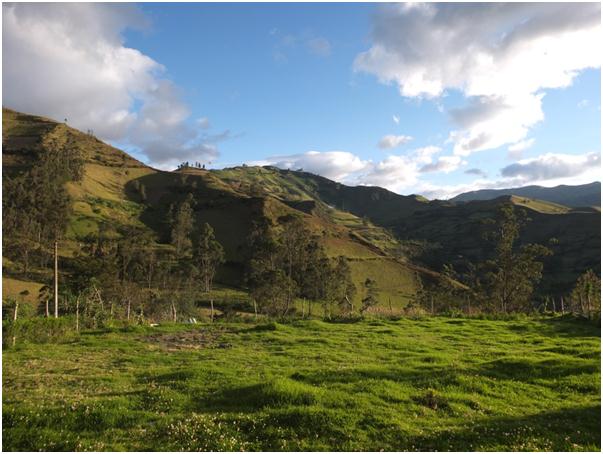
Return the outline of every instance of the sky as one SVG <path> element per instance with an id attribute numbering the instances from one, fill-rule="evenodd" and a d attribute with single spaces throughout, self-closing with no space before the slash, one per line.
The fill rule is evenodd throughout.
<path id="1" fill-rule="evenodd" d="M 184 161 L 204 163 L 211 169 L 246 164 L 302 169 L 351 185 L 377 185 L 401 194 L 421 194 L 431 198 L 448 198 L 465 191 L 487 188 L 586 183 L 601 179 L 601 3 L 447 3 L 377 4 L 350 3 L 230 4 L 226 3 L 56 4 L 2 4 L 2 102 L 5 107 L 62 120 L 81 130 L 92 129 L 96 135 L 154 167 L 169 170 Z"/>

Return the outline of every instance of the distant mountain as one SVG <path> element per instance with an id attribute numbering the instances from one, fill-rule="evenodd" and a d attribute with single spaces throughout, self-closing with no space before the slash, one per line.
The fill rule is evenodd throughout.
<path id="1" fill-rule="evenodd" d="M 454 202 L 464 202 L 480 200 L 491 200 L 503 196 L 513 195 L 552 202 L 570 207 L 577 207 L 600 206 L 601 194 L 601 182 L 592 182 L 594 183 L 574 186 L 562 185 L 550 188 L 535 185 L 517 188 L 494 190 L 487 189 L 463 193 L 451 199 Z"/>

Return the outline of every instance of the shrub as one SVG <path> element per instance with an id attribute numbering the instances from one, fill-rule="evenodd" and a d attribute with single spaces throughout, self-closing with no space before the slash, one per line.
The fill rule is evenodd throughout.
<path id="1" fill-rule="evenodd" d="M 76 335 L 75 326 L 75 321 L 73 317 L 50 318 L 35 317 L 37 318 L 19 319 L 17 321 L 7 320 L 3 321 L 3 348 L 10 346 L 17 342 L 48 343 L 64 341 Z"/>

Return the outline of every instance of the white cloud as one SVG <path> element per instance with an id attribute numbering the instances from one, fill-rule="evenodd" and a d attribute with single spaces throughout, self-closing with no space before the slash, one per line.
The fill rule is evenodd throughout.
<path id="1" fill-rule="evenodd" d="M 469 100 L 467 107 L 449 112 L 458 129 L 450 133 L 455 155 L 464 156 L 476 151 L 495 148 L 524 140 L 532 126 L 543 120 L 542 99 L 545 89 L 568 87 L 580 70 L 600 66 L 601 46 L 600 3 L 538 3 L 414 4 L 389 5 L 381 7 L 374 23 L 371 48 L 357 56 L 354 66 L 356 70 L 375 74 L 383 83 L 396 83 L 402 96 L 436 98 L 450 89 L 461 91 Z"/>
<path id="2" fill-rule="evenodd" d="M 47 4 L 3 4 L 3 83 L 4 105 L 24 112 L 48 116 L 60 120 L 67 118 L 70 125 L 80 129 L 92 129 L 98 137 L 139 149 L 148 157 L 152 165 L 167 167 L 184 160 L 208 161 L 218 155 L 215 145 L 201 142 L 198 136 L 203 125 L 188 121 L 190 113 L 176 86 L 164 77 L 165 67 L 134 48 L 125 47 L 122 32 L 127 28 L 148 26 L 141 12 L 131 5 L 89 3 Z"/>
<path id="3" fill-rule="evenodd" d="M 432 156 L 442 151 L 441 147 L 435 146 L 425 146 L 427 147 L 417 148 L 412 152 L 415 157 L 415 159 L 418 164 L 427 164 L 432 162 Z"/>
<path id="4" fill-rule="evenodd" d="M 520 159 L 524 151 L 533 146 L 535 140 L 534 138 L 530 138 L 518 142 L 513 144 L 508 147 L 508 156 L 512 159 Z"/>
<path id="5" fill-rule="evenodd" d="M 399 124 L 400 120 L 400 119 L 397 115 L 393 115 L 392 117 L 392 121 L 393 120 L 395 124 Z"/>
<path id="6" fill-rule="evenodd" d="M 343 151 L 328 151 L 324 152 L 314 151 L 307 151 L 309 152 L 285 156 L 277 156 L 268 158 L 264 160 L 250 162 L 251 165 L 272 165 L 281 168 L 297 170 L 301 168 L 309 172 L 324 176 L 324 177 L 338 181 L 344 181 L 353 174 L 366 168 L 369 161 L 363 161 L 357 156 L 351 153 Z"/>
<path id="7" fill-rule="evenodd" d="M 391 149 L 407 143 L 412 140 L 412 136 L 400 135 L 386 135 L 381 138 L 377 146 L 382 149 Z"/>
<path id="8" fill-rule="evenodd" d="M 519 161 L 506 167 L 501 170 L 501 176 L 509 178 L 516 178 L 531 182 L 536 181 L 556 180 L 561 178 L 576 177 L 580 176 L 585 173 L 595 171 L 600 173 L 601 165 L 601 160 L 600 153 L 596 152 L 581 155 L 559 154 L 548 153 L 534 158 Z"/>
<path id="9" fill-rule="evenodd" d="M 420 147 L 404 155 L 391 155 L 377 162 L 370 160 L 364 160 L 352 153 L 343 151 L 327 151 L 323 152 L 315 151 L 286 156 L 277 156 L 258 161 L 249 162 L 250 165 L 271 165 L 281 168 L 287 168 L 295 170 L 301 168 L 307 171 L 344 183 L 354 185 L 371 185 L 380 186 L 396 192 L 409 188 L 416 184 L 421 171 L 421 167 L 431 163 L 434 155 L 440 152 L 441 148 L 434 146 Z M 456 155 L 438 159 L 441 168 L 431 170 L 449 172 L 459 158 Z"/>
<path id="10" fill-rule="evenodd" d="M 462 159 L 458 156 L 445 156 L 437 158 L 439 159 L 432 163 L 426 164 L 419 169 L 419 172 L 423 173 L 434 172 L 440 172 L 449 173 L 457 169 L 462 163 Z"/>

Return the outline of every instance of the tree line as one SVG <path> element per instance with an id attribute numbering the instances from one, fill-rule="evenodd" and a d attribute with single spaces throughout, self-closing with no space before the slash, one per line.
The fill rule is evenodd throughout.
<path id="1" fill-rule="evenodd" d="M 512 205 L 506 204 L 501 206 L 495 219 L 489 219 L 484 222 L 487 228 L 483 236 L 486 247 L 492 251 L 488 259 L 476 264 L 470 263 L 465 273 L 459 273 L 450 265 L 445 265 L 437 282 L 424 287 L 418 294 L 416 303 L 429 313 L 528 313 L 536 311 L 570 312 L 592 317 L 600 313 L 601 304 L 600 291 L 600 278 L 592 270 L 588 270 L 579 277 L 572 292 L 556 301 L 551 297 L 535 299 L 535 290 L 542 277 L 543 269 L 543 259 L 553 254 L 550 248 L 539 244 L 518 244 L 521 230 L 529 220 L 523 210 L 515 210 Z M 555 239 L 550 240 L 554 245 Z"/>

